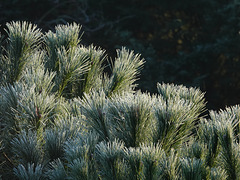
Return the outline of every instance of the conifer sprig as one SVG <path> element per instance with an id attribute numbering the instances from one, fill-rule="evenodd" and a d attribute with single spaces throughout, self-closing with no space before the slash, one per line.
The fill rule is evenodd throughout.
<path id="1" fill-rule="evenodd" d="M 44 179 L 43 172 L 43 167 L 40 165 L 36 165 L 28 163 L 26 167 L 25 167 L 21 164 L 16 168 L 13 169 L 14 173 L 15 176 L 20 180 L 27 180 L 31 179 L 38 180 L 42 180 Z"/>
<path id="2" fill-rule="evenodd" d="M 155 123 L 155 119 L 153 113 L 152 103 L 152 99 L 150 95 L 139 92 L 135 94 L 129 93 L 124 93 L 112 96 L 109 102 L 108 107 L 108 118 L 111 123 L 113 128 L 113 132 L 116 138 L 118 138 L 124 141 L 127 147 L 138 147 L 142 143 L 148 143 L 152 142 L 154 130 L 152 124 Z"/>
<path id="3" fill-rule="evenodd" d="M 59 159 L 56 160 L 50 163 L 49 164 L 48 168 L 45 174 L 45 177 L 47 177 L 51 180 L 65 180 L 67 176 L 67 173 L 65 169 L 63 164 L 62 163 Z"/>
<path id="4" fill-rule="evenodd" d="M 19 22 L 14 22 L 8 23 L 6 24 L 8 29 L 9 30 L 6 30 L 8 34 L 8 42 L 7 40 L 8 45 L 6 49 L 5 48 L 6 54 L 7 55 L 2 58 L 2 63 L 1 63 L 5 69 L 5 70 L 4 74 L 7 82 L 12 83 L 20 78 L 21 74 L 25 67 L 25 66 L 29 60 L 28 57 L 36 50 L 40 48 L 41 43 L 42 39 L 42 35 L 41 31 L 37 27 L 37 26 L 30 23 L 25 22 L 21 22 L 17 21 Z"/>
<path id="5" fill-rule="evenodd" d="M 112 74 L 110 77 L 109 81 L 107 81 L 105 89 L 107 96 L 111 96 L 112 92 L 113 93 L 124 91 L 131 91 L 137 86 L 134 84 L 138 77 L 141 69 L 142 69 L 144 62 L 144 60 L 140 58 L 140 55 L 138 54 L 135 55 L 133 51 L 130 51 L 125 48 L 120 49 L 122 50 L 117 50 L 117 56 L 114 62 L 114 64 L 112 68 Z"/>
<path id="6" fill-rule="evenodd" d="M 71 90 L 72 86 L 71 88 L 72 83 L 78 80 L 80 80 L 81 75 L 85 74 L 89 69 L 88 60 L 88 58 L 85 53 L 83 53 L 81 48 L 73 47 L 68 50 L 67 50 L 63 47 L 60 49 L 58 49 L 57 54 L 59 61 L 59 68 L 57 72 L 59 72 L 57 75 L 57 80 L 56 84 L 59 84 L 58 93 L 61 95 L 67 87 L 70 88 L 69 93 L 73 92 Z M 68 95 L 68 91 L 67 90 L 66 95 Z M 70 93 L 70 97 L 71 97 L 71 95 Z"/>
<path id="7" fill-rule="evenodd" d="M 18 160 L 19 158 L 19 162 L 26 167 L 30 166 L 27 164 L 36 164 L 34 165 L 40 164 L 42 163 L 42 159 L 41 144 L 41 140 L 39 140 L 36 133 L 30 131 L 26 132 L 27 131 L 22 131 L 18 136 L 11 141 L 12 147 L 12 151 L 15 155 Z"/>
<path id="8" fill-rule="evenodd" d="M 111 66 L 107 62 L 105 51 L 92 45 L 87 47 L 81 44 L 80 26 L 75 23 L 57 26 L 54 32 L 50 31 L 44 34 L 33 24 L 25 22 L 12 22 L 7 25 L 8 39 L 1 44 L 0 59 L 0 71 L 2 75 L 0 86 L 0 134 L 2 146 L 0 160 L 5 159 L 0 165 L 0 172 L 2 178 L 35 179 L 86 179 L 90 180 L 101 179 L 194 179 L 239 179 L 240 166 L 239 155 L 240 110 L 238 106 L 230 107 L 218 112 L 210 110 L 210 119 L 203 119 L 202 114 L 205 110 L 204 94 L 198 88 L 188 88 L 182 85 L 177 85 L 161 83 L 157 83 L 158 95 L 152 95 L 135 90 L 137 79 L 144 62 L 140 55 L 126 49 L 117 50 L 117 56 Z M 105 72 L 105 66 L 111 67 L 111 74 Z M 14 67 L 14 73 L 10 73 Z"/>
<path id="9" fill-rule="evenodd" d="M 80 43 L 81 39 L 80 40 L 81 36 L 80 35 L 81 27 L 75 23 L 71 23 L 73 24 L 61 25 L 59 25 L 55 27 L 55 32 L 50 31 L 46 33 L 44 37 L 44 41 L 46 45 L 46 49 L 48 54 L 48 57 L 46 63 L 46 67 L 51 70 L 54 71 L 58 71 L 59 69 L 59 62 L 57 54 L 58 49 L 62 47 L 68 51 L 70 47 L 75 47 Z"/>
<path id="10" fill-rule="evenodd" d="M 89 94 L 85 94 L 83 98 L 79 101 L 80 105 L 81 110 L 82 108 L 82 113 L 85 117 L 86 120 L 85 121 L 90 131 L 92 130 L 98 134 L 101 141 L 102 140 L 110 140 L 110 130 L 111 128 L 108 120 L 106 116 L 106 109 L 108 99 L 103 91 L 99 92 L 96 92 L 94 91 Z"/>

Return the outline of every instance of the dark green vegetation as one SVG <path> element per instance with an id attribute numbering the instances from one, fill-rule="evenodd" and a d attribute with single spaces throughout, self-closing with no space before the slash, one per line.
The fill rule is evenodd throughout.
<path id="1" fill-rule="evenodd" d="M 34 180 L 43 179 L 59 180 L 64 179 L 88 179 L 92 180 L 101 179 L 111 180 L 144 179 L 149 180 L 153 179 L 214 180 L 240 180 L 240 148 L 239 144 L 240 126 L 240 106 L 234 106 L 218 111 L 209 111 L 210 117 L 205 119 L 202 112 L 207 111 L 203 93 L 199 89 L 186 87 L 181 85 L 158 83 L 156 88 L 158 92 L 154 95 L 136 91 L 136 82 L 145 61 L 139 55 L 124 48 L 118 49 L 114 62 L 110 63 L 104 50 L 93 46 L 85 46 L 81 44 L 81 34 L 80 26 L 74 23 L 56 26 L 54 30 L 43 33 L 36 26 L 26 22 L 12 22 L 7 24 L 7 38 L 1 41 L 0 68 L 0 120 L 1 124 L 0 169 L 1 179 L 7 179 Z M 106 68 L 111 70 L 106 72 Z"/>
<path id="2" fill-rule="evenodd" d="M 210 109 L 216 109 L 223 108 L 227 105 L 232 105 L 240 103 L 240 85 L 239 81 L 240 77 L 240 57 L 239 53 L 240 45 L 240 37 L 239 33 L 240 27 L 240 15 L 239 0 L 184 0 L 180 1 L 176 0 L 167 1 L 159 0 L 130 0 L 126 1 L 118 0 L 11 0 L 1 0 L 0 5 L 0 21 L 2 25 L 12 20 L 27 20 L 33 22 L 45 31 L 52 29 L 59 23 L 64 24 L 67 22 L 76 22 L 82 25 L 85 32 L 83 44 L 89 44 L 93 43 L 107 50 L 109 56 L 115 57 L 115 49 L 124 46 L 137 52 L 142 54 L 146 60 L 145 67 L 141 74 L 139 85 L 140 89 L 156 93 L 156 86 L 157 82 L 165 82 L 177 84 L 183 84 L 187 86 L 198 87 L 206 93 L 207 105 Z"/>

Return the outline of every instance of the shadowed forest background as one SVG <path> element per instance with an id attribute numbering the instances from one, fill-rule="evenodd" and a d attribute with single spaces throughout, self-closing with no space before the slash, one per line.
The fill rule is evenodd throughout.
<path id="1" fill-rule="evenodd" d="M 240 0 L 197 0 L 193 1 L 187 0 L 180 1 L 176 0 L 167 1 L 161 0 L 130 0 L 126 1 L 118 0 L 1 0 L 0 5 L 0 14 L 1 34 L 4 34 L 4 26 L 8 21 L 25 20 L 36 24 L 44 31 L 54 29 L 55 25 L 76 22 L 82 25 L 82 30 L 84 34 L 82 38 L 82 43 L 87 45 L 92 43 L 105 49 L 110 56 L 115 57 L 115 49 L 124 46 L 138 53 L 142 54 L 146 61 L 145 65 L 138 83 L 141 90 L 153 93 L 157 92 L 156 83 L 159 82 L 182 84 L 189 86 L 199 87 L 206 95 L 207 105 L 209 109 L 217 109 L 240 103 L 240 33 Z"/>

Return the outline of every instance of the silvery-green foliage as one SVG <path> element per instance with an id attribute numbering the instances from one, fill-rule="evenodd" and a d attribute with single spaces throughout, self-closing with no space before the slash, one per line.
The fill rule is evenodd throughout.
<path id="1" fill-rule="evenodd" d="M 174 103 L 180 100 L 184 100 L 185 104 L 190 107 L 192 116 L 196 119 L 205 111 L 205 107 L 206 103 L 204 97 L 204 93 L 201 92 L 200 89 L 194 88 L 192 87 L 188 88 L 182 85 L 167 84 L 163 83 L 161 84 L 159 83 L 157 84 L 158 92 L 163 99 L 164 100 L 165 100 L 167 105 L 170 103 L 168 102 L 172 100 L 173 102 Z"/>
<path id="2" fill-rule="evenodd" d="M 139 147 L 134 147 L 124 148 L 123 158 L 124 158 L 126 164 L 127 170 L 127 179 L 158 179 L 160 178 L 160 174 L 159 172 L 161 168 L 160 167 L 161 162 L 160 161 L 164 153 L 164 152 L 161 147 L 157 144 L 152 143 L 150 144 L 142 144 L 141 143 Z"/>
<path id="3" fill-rule="evenodd" d="M 109 120 L 106 116 L 107 104 L 108 99 L 103 91 L 98 92 L 94 91 L 88 94 L 84 94 L 83 98 L 78 100 L 79 106 L 79 108 L 81 108 L 82 113 L 84 116 L 87 127 L 88 125 L 89 130 L 92 130 L 99 135 L 100 140 L 108 140 L 111 138 L 110 134 L 110 130 L 111 128 Z"/>
<path id="4" fill-rule="evenodd" d="M 75 159 L 69 164 L 68 169 L 69 167 L 69 179 L 76 180 L 87 180 L 89 179 L 88 174 L 88 163 L 83 159 Z"/>
<path id="5" fill-rule="evenodd" d="M 7 25 L 8 38 L 2 45 L 0 53 L 0 71 L 1 75 L 0 100 L 1 140 L 3 147 L 4 163 L 0 168 L 3 178 L 8 177 L 5 169 L 20 179 L 107 179 L 239 179 L 240 175 L 239 121 L 240 117 L 240 106 L 229 107 L 218 112 L 210 110 L 210 117 L 205 119 L 201 117 L 205 109 L 204 93 L 196 88 L 188 88 L 182 85 L 177 85 L 161 83 L 157 83 L 158 95 L 152 95 L 135 90 L 137 78 L 144 62 L 140 55 L 126 49 L 117 50 L 117 56 L 111 66 L 107 62 L 105 51 L 92 45 L 87 47 L 80 44 L 80 26 L 75 23 L 57 26 L 54 32 L 50 31 L 44 34 L 35 26 L 30 23 L 22 22 L 12 22 Z M 110 67 L 110 74 L 105 72 L 106 65 Z M 4 165 L 15 167 L 13 171 Z M 14 72 L 10 73 L 15 67 Z"/>
<path id="6" fill-rule="evenodd" d="M 18 116 L 21 121 L 25 123 L 22 124 L 27 128 L 32 128 L 37 130 L 41 130 L 43 128 L 47 127 L 52 121 L 50 120 L 54 118 L 54 110 L 57 104 L 56 99 L 54 95 L 48 95 L 47 92 L 42 91 L 41 93 L 36 92 L 36 88 L 34 86 L 30 88 L 32 89 L 27 90 L 21 94 L 22 101 L 20 103 L 20 108 L 17 110 L 19 114 Z"/>
<path id="7" fill-rule="evenodd" d="M 85 133 L 87 134 L 84 134 L 82 133 L 77 136 L 75 137 L 77 138 L 67 140 L 64 146 L 65 158 L 68 162 L 72 162 L 73 160 L 81 158 L 85 158 L 87 159 L 90 154 L 93 149 L 90 146 L 91 143 L 93 143 L 94 144 L 93 146 L 95 147 L 95 143 L 94 142 L 89 142 L 88 139 L 93 135 Z"/>
<path id="8" fill-rule="evenodd" d="M 44 179 L 43 172 L 43 168 L 42 166 L 37 164 L 38 165 L 28 163 L 26 167 L 21 164 L 18 165 L 18 167 L 13 169 L 14 173 L 15 176 L 20 180 L 42 180 Z"/>
<path id="9" fill-rule="evenodd" d="M 139 54 L 135 55 L 124 48 L 117 51 L 117 56 L 116 61 L 112 67 L 112 75 L 108 76 L 104 72 L 106 56 L 104 50 L 92 46 L 86 47 L 80 44 L 80 26 L 74 23 L 70 24 L 57 26 L 54 33 L 50 31 L 44 34 L 35 26 L 30 23 L 22 22 L 12 23 L 8 25 L 8 34 L 9 38 L 6 42 L 8 43 L 6 47 L 1 47 L 4 51 L 1 55 L 1 71 L 3 75 L 1 81 L 0 95 L 1 121 L 3 125 L 1 128 L 1 136 L 5 139 L 4 144 L 8 148 L 12 149 L 16 156 L 14 157 L 10 152 L 5 154 L 8 161 L 15 166 L 23 163 L 24 167 L 15 168 L 15 174 L 24 177 L 34 177 L 30 174 L 37 174 L 39 167 L 44 167 L 44 178 L 55 179 L 68 177 L 74 179 L 82 178 L 81 173 L 78 174 L 79 170 L 85 174 L 87 179 L 96 179 L 98 175 L 101 164 L 99 154 L 95 145 L 103 140 L 113 140 L 118 134 L 114 135 L 117 122 L 111 122 L 110 116 L 105 115 L 110 105 L 108 97 L 112 96 L 116 93 L 123 93 L 124 90 L 133 91 L 135 81 L 143 64 Z M 118 179 L 126 179 L 129 172 L 126 160 L 122 159 L 114 166 Z M 144 93 L 139 100 L 143 104 L 151 100 L 150 96 L 144 99 Z M 151 118 L 146 111 L 150 108 L 145 107 L 143 118 Z M 30 164 L 27 168 L 27 163 L 34 163 L 36 168 Z M 71 100 L 71 98 L 79 96 L 79 99 Z M 10 74 L 10 72 L 14 68 L 14 73 Z M 137 98 L 134 103 L 138 103 Z M 79 142 L 80 138 L 83 142 Z M 121 145 L 122 149 L 125 145 Z"/>
<path id="10" fill-rule="evenodd" d="M 221 127 L 222 124 L 225 124 L 225 122 L 227 122 L 226 124 L 231 126 L 232 126 L 234 129 L 237 124 L 238 124 L 238 120 L 235 118 L 235 114 L 233 113 L 228 113 L 228 112 L 224 110 L 220 110 L 219 112 L 215 111 L 209 111 L 210 117 L 216 127 Z"/>
<path id="11" fill-rule="evenodd" d="M 2 112 L 2 117 L 4 117 L 4 122 L 8 123 L 12 121 L 12 125 L 17 126 L 15 129 L 19 130 L 20 129 L 28 128 L 35 129 L 46 126 L 47 121 L 54 115 L 53 111 L 56 105 L 56 100 L 54 96 L 51 92 L 54 84 L 50 81 L 54 78 L 54 73 L 49 72 L 44 70 L 44 67 L 42 63 L 44 57 L 44 53 L 40 52 L 36 52 L 29 57 L 33 61 L 35 60 L 36 64 L 32 63 L 32 67 L 26 68 L 20 78 L 18 82 L 16 82 L 12 85 L 6 85 L 1 87 L 1 91 L 0 93 L 2 97 L 1 102 L 2 108 L 5 108 Z"/>
<path id="12" fill-rule="evenodd" d="M 152 98 L 149 94 L 138 92 L 134 94 L 127 92 L 124 93 L 113 95 L 109 101 L 108 106 L 107 116 L 112 125 L 113 129 L 112 131 L 114 136 L 124 141 L 127 147 L 138 147 L 142 143 L 148 143 L 152 142 L 154 130 L 154 126 L 155 120 L 153 113 L 153 109 Z"/>
<path id="13" fill-rule="evenodd" d="M 179 97 L 180 99 L 184 99 L 188 101 L 193 103 L 192 107 L 193 106 L 194 108 L 194 105 L 198 107 L 196 107 L 200 112 L 205 109 L 204 94 L 199 89 L 195 88 L 192 87 L 188 88 L 182 85 L 167 84 L 163 83 L 158 83 L 157 86 L 159 94 L 160 94 L 165 100 L 174 98 L 175 97 Z"/>
<path id="14" fill-rule="evenodd" d="M 65 159 L 67 163 L 66 166 L 70 169 L 68 175 L 74 179 L 78 179 L 82 177 L 81 173 L 82 174 L 86 174 L 83 176 L 89 179 L 96 179 L 97 177 L 97 172 L 95 160 L 95 145 L 96 145 L 98 141 L 98 137 L 96 134 L 90 133 L 79 133 L 79 134 L 76 138 L 66 141 L 64 148 L 65 155 Z"/>
<path id="15" fill-rule="evenodd" d="M 180 152 L 181 152 L 181 156 L 184 157 L 189 156 L 187 157 L 193 158 L 200 159 L 204 159 L 207 157 L 205 157 L 207 153 L 205 152 L 207 152 L 207 148 L 204 143 L 195 138 L 191 138 L 188 142 L 183 145 Z"/>
<path id="16" fill-rule="evenodd" d="M 226 180 L 227 178 L 226 172 L 222 169 L 218 167 L 219 168 L 213 168 L 211 169 L 210 178 L 212 180 Z"/>
<path id="17" fill-rule="evenodd" d="M 45 173 L 45 177 L 46 177 L 51 180 L 65 180 L 67 176 L 67 173 L 65 169 L 63 164 L 60 159 L 56 159 L 55 161 L 51 162 L 50 163 L 46 172 Z"/>
<path id="18" fill-rule="evenodd" d="M 26 130 L 29 129 L 42 131 L 47 125 L 48 127 L 54 115 L 54 110 L 57 104 L 56 99 L 54 95 L 48 95 L 48 92 L 44 91 L 40 92 L 39 91 L 34 83 L 30 88 L 27 84 L 19 82 L 20 83 L 14 83 L 14 85 L 9 85 L 2 87 L 0 91 L 1 97 L 1 108 L 2 122 L 7 126 L 5 127 L 14 132 L 24 129 Z"/>
<path id="19" fill-rule="evenodd" d="M 47 32 L 44 37 L 44 40 L 45 42 L 48 55 L 48 58 L 46 62 L 46 66 L 47 68 L 52 70 L 53 71 L 58 71 L 59 69 L 59 62 L 57 52 L 59 48 L 63 47 L 67 50 L 71 47 L 75 47 L 79 44 L 80 40 L 79 34 L 81 29 L 81 27 L 75 23 L 71 23 L 73 24 L 61 25 L 59 25 L 55 27 L 55 33 L 51 31 Z"/>
<path id="20" fill-rule="evenodd" d="M 210 167 L 214 167 L 214 166 L 216 163 L 216 158 L 219 152 L 219 141 L 216 127 L 215 126 L 213 121 L 211 120 L 203 119 L 203 117 L 200 121 L 198 132 L 199 139 L 200 143 L 201 143 L 205 144 L 207 148 L 206 153 L 206 155 L 205 164 Z"/>
<path id="21" fill-rule="evenodd" d="M 11 47 L 13 51 L 17 52 L 19 52 L 14 54 L 17 54 L 15 55 L 20 57 L 20 54 L 24 52 L 19 50 L 28 50 L 33 49 L 39 46 L 40 44 L 40 40 L 42 39 L 41 35 L 42 36 L 41 30 L 35 25 L 31 23 L 29 23 L 25 21 L 23 22 L 18 21 L 16 22 L 7 23 L 6 25 L 8 29 L 8 36 L 9 40 L 11 43 Z"/>
<path id="22" fill-rule="evenodd" d="M 21 77 L 19 81 L 27 85 L 30 89 L 34 84 L 36 89 L 36 92 L 42 93 L 40 92 L 44 91 L 48 94 L 53 93 L 53 89 L 54 85 L 53 81 L 54 77 L 55 79 L 56 73 L 45 69 L 43 62 L 46 57 L 46 53 L 43 51 L 39 51 L 37 52 L 36 52 L 29 57 L 30 61 L 28 64 L 29 68 L 28 66 L 23 72 Z"/>
<path id="23" fill-rule="evenodd" d="M 29 58 L 28 58 L 35 50 L 39 49 L 42 37 L 42 33 L 41 33 L 40 29 L 37 28 L 37 26 L 27 22 L 18 22 L 20 21 L 16 22 L 7 23 L 7 29 L 8 39 L 7 41 L 8 45 L 6 49 L 5 50 L 6 56 L 0 59 L 2 60 L 1 63 L 5 71 L 3 72 L 3 76 L 5 76 L 7 82 L 12 83 L 20 78 L 21 75 L 23 70 L 24 70 L 26 65 L 29 60 Z"/>
<path id="24" fill-rule="evenodd" d="M 156 174 L 158 178 L 158 179 L 169 180 L 175 180 L 179 179 L 180 173 L 180 164 L 178 152 L 177 152 L 173 149 L 171 149 L 169 154 L 166 154 L 163 150 L 162 153 L 161 158 L 158 159 L 158 168 L 159 168 Z"/>
<path id="25" fill-rule="evenodd" d="M 152 143 L 148 145 L 144 144 L 141 144 L 139 148 L 141 148 L 140 149 L 142 160 L 144 172 L 144 179 L 158 179 L 159 177 L 158 178 L 159 165 L 159 161 L 162 157 L 163 153 L 164 153 L 159 144 L 154 144 Z"/>
<path id="26" fill-rule="evenodd" d="M 39 140 L 36 133 L 31 131 L 25 132 L 27 131 L 22 131 L 21 134 L 17 135 L 11 142 L 12 146 L 12 151 L 20 163 L 26 167 L 28 163 L 37 165 L 42 163 L 42 158 L 41 144 L 41 140 Z"/>
<path id="27" fill-rule="evenodd" d="M 95 47 L 93 45 L 87 46 L 89 47 L 80 46 L 80 48 L 83 54 L 84 54 L 87 56 L 88 66 L 88 71 L 81 75 L 79 80 L 76 83 L 75 87 L 76 91 L 76 95 L 82 97 L 83 93 L 89 93 L 93 90 L 98 90 L 102 89 L 103 85 L 103 78 L 102 80 L 103 72 L 105 67 L 104 63 L 106 60 L 105 50 Z"/>
<path id="28" fill-rule="evenodd" d="M 162 145 L 165 150 L 169 150 L 173 147 L 176 148 L 183 142 L 188 140 L 189 136 L 192 132 L 195 127 L 196 121 L 205 108 L 204 95 L 200 90 L 192 88 L 189 89 L 181 85 L 179 86 L 171 84 L 163 84 L 165 83 L 159 84 L 158 82 L 157 88 L 158 86 L 158 91 L 160 95 L 157 100 L 154 106 L 155 110 L 155 114 L 157 119 L 157 123 L 156 128 L 157 126 L 156 138 Z"/>
<path id="29" fill-rule="evenodd" d="M 61 49 L 57 49 L 57 56 L 59 60 L 59 62 L 57 72 L 56 83 L 58 86 L 58 90 L 60 95 L 64 92 L 65 88 L 70 88 L 70 90 L 65 92 L 67 97 L 68 93 L 67 95 L 68 92 L 71 98 L 71 93 L 72 83 L 76 81 L 80 80 L 81 76 L 82 75 L 86 73 L 89 69 L 89 67 L 88 62 L 89 64 L 88 58 L 84 52 L 82 52 L 82 48 L 76 47 L 72 47 L 68 49 L 68 50 L 63 47 L 59 48 Z"/>
<path id="30" fill-rule="evenodd" d="M 170 150 L 172 148 L 177 148 L 184 142 L 188 140 L 190 135 L 195 127 L 196 113 L 191 111 L 191 104 L 187 103 L 185 100 L 181 99 L 177 100 L 173 99 L 168 100 L 168 102 L 164 101 L 160 95 L 154 106 L 156 119 L 157 119 L 156 128 L 157 128 L 155 136 L 155 141 L 159 142 L 166 151 Z"/>
<path id="31" fill-rule="evenodd" d="M 221 145 L 220 154 L 219 153 L 220 158 L 218 162 L 221 168 L 225 170 L 227 175 L 228 175 L 228 179 L 237 179 L 240 175 L 240 151 L 239 144 L 236 144 L 235 138 L 234 137 L 232 120 L 230 119 L 225 119 L 224 123 L 221 118 L 219 118 L 223 116 L 219 115 L 221 116 L 216 119 L 215 125 L 217 129 L 218 136 L 220 145 Z"/>
<path id="32" fill-rule="evenodd" d="M 240 109 L 239 105 L 235 105 L 237 106 L 228 107 L 224 110 L 222 110 L 217 113 L 213 111 L 210 111 L 211 118 L 214 119 L 212 118 L 216 118 L 220 119 L 217 117 L 216 117 L 217 115 L 222 117 L 223 121 L 226 119 L 231 119 L 231 123 L 233 127 L 233 134 L 235 139 L 239 144 L 240 126 Z"/>
<path id="33" fill-rule="evenodd" d="M 80 131 L 83 135 L 86 131 L 86 127 L 85 129 L 83 123 L 83 118 L 81 117 L 74 117 L 73 115 L 69 114 L 68 115 L 62 116 L 61 116 L 57 119 L 55 119 L 54 124 L 54 129 L 57 131 L 62 131 L 66 132 L 66 136 L 69 138 L 75 138 L 79 133 Z"/>
<path id="34" fill-rule="evenodd" d="M 140 58 L 140 55 L 138 54 L 135 55 L 133 51 L 130 51 L 125 48 L 120 49 L 117 50 L 117 56 L 114 62 L 114 64 L 112 68 L 112 74 L 109 78 L 109 80 L 108 80 L 106 75 L 105 79 L 106 77 L 104 88 L 104 90 L 107 95 L 107 96 L 111 96 L 112 94 L 117 92 L 128 91 L 132 92 L 133 90 L 136 86 L 134 83 L 139 75 L 141 69 L 142 69 L 144 62 L 144 60 Z"/>
<path id="35" fill-rule="evenodd" d="M 9 85 L 3 86 L 0 88 L 0 114 L 1 122 L 4 128 L 2 130 L 3 134 L 4 132 L 8 134 L 10 130 L 11 131 L 16 131 L 16 114 L 15 109 L 17 109 L 19 105 L 19 101 L 20 93 L 22 89 L 22 87 L 17 84 L 13 85 Z"/>
<path id="36" fill-rule="evenodd" d="M 115 140 L 111 142 L 107 142 L 103 141 L 96 145 L 96 160 L 98 164 L 98 168 L 100 177 L 104 179 L 123 179 L 125 175 L 126 171 L 125 173 L 124 169 L 119 169 L 119 166 L 121 166 L 123 159 L 124 147 L 124 143 L 120 141 L 116 140 Z"/>
<path id="37" fill-rule="evenodd" d="M 67 124 L 69 123 L 71 124 L 75 122 L 71 120 L 70 120 L 72 115 L 72 117 L 81 119 L 81 112 L 77 110 L 76 106 L 74 102 L 74 101 L 67 99 L 61 96 L 62 97 L 57 96 L 56 98 L 57 102 L 56 106 L 53 113 L 54 113 L 54 117 L 53 122 L 54 120 L 54 125 L 57 127 L 63 127 L 63 125 L 63 124 L 67 123 Z M 60 123 L 64 123 L 62 124 Z"/>
<path id="38" fill-rule="evenodd" d="M 214 111 L 210 111 L 210 118 L 212 118 L 208 120 L 204 119 L 201 120 L 200 129 L 199 133 L 200 137 L 207 146 L 208 148 L 208 152 L 206 158 L 206 165 L 211 167 L 216 166 L 224 171 L 228 179 L 236 179 L 239 175 L 239 170 L 240 166 L 239 161 L 239 146 L 237 140 L 237 136 L 235 136 L 236 128 L 239 122 L 236 117 L 237 113 L 232 111 L 228 107 L 226 110 L 222 110 L 218 112 Z"/>
<path id="39" fill-rule="evenodd" d="M 64 144 L 68 138 L 66 134 L 67 132 L 62 130 L 58 131 L 57 129 L 49 129 L 45 131 L 47 132 L 46 133 L 44 137 L 45 142 L 44 146 L 45 154 L 46 152 L 46 157 L 52 161 L 58 159 L 58 158 L 63 159 L 64 155 Z"/>
<path id="40" fill-rule="evenodd" d="M 177 101 L 182 100 L 184 101 L 184 105 L 188 106 L 190 108 L 188 108 L 191 114 L 191 119 L 197 120 L 201 114 L 205 111 L 205 107 L 206 103 L 204 97 L 204 93 L 201 92 L 200 89 L 194 88 L 192 87 L 188 88 L 182 85 L 167 84 L 163 83 L 159 83 L 157 84 L 158 92 L 163 99 L 163 100 L 167 101 L 166 102 L 167 107 L 172 100 L 172 103 L 177 103 Z"/>
<path id="41" fill-rule="evenodd" d="M 189 153 L 192 154 L 193 157 L 200 159 L 204 156 L 204 152 L 203 151 L 205 150 L 203 144 L 202 146 L 199 142 L 195 141 L 192 145 Z"/>
<path id="42" fill-rule="evenodd" d="M 187 157 L 186 158 L 182 158 L 180 162 L 181 162 L 181 165 L 182 179 L 187 180 L 202 180 L 203 177 L 204 179 L 203 173 L 204 175 L 204 170 L 203 163 L 201 159 L 197 159 L 195 158 L 191 159 Z"/>
<path id="43" fill-rule="evenodd" d="M 143 179 L 144 177 L 144 168 L 142 160 L 142 153 L 140 148 L 138 147 L 139 148 L 128 147 L 130 148 L 125 148 L 124 153 L 124 158 L 126 161 L 129 168 L 129 179 Z"/>

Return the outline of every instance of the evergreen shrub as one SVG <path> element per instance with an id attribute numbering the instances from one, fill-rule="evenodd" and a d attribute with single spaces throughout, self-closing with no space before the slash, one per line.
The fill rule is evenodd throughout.
<path id="1" fill-rule="evenodd" d="M 27 22 L 12 22 L 7 24 L 7 37 L 1 42 L 0 69 L 1 75 L 0 84 L 1 156 L 0 173 L 2 179 L 18 179 L 22 180 L 49 179 L 53 180 L 68 179 L 177 179 L 240 179 L 240 162 L 239 129 L 240 110 L 239 106 L 230 107 L 218 112 L 210 111 L 210 118 L 202 116 L 207 109 L 204 94 L 198 88 L 188 88 L 182 85 L 158 83 L 157 87 L 158 93 L 153 95 L 135 90 L 137 80 L 144 63 L 140 55 L 123 48 L 118 50 L 114 61 L 110 62 L 104 50 L 91 45 L 87 47 L 81 44 L 81 27 L 75 23 L 56 26 L 55 31 L 42 32 L 37 26 Z M 105 68 L 109 68 L 112 72 L 107 72 Z"/>

